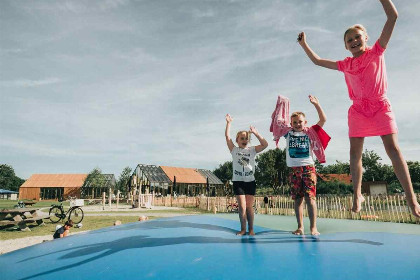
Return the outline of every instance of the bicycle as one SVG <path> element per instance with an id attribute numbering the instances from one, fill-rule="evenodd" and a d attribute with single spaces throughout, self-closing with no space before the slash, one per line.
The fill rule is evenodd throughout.
<path id="1" fill-rule="evenodd" d="M 237 213 L 239 212 L 239 206 L 237 202 L 235 202 L 231 203 L 233 202 L 229 203 L 229 205 L 227 205 L 227 210 L 228 212 Z M 253 203 L 253 206 L 255 214 L 258 214 L 258 210 L 255 203 L 254 205 Z"/>
<path id="2" fill-rule="evenodd" d="M 84 213 L 81 207 L 82 206 L 72 206 L 66 211 L 65 211 L 61 201 L 60 200 L 60 204 L 53 204 L 50 209 L 49 212 L 49 219 L 50 219 L 52 223 L 57 223 L 61 220 L 64 220 L 68 213 L 68 220 L 72 220 L 74 224 L 78 224 L 82 221 L 84 217 Z"/>
<path id="3" fill-rule="evenodd" d="M 14 204 L 14 208 L 25 208 L 26 206 L 24 202 L 25 201 L 18 201 L 18 202 L 15 206 Z"/>

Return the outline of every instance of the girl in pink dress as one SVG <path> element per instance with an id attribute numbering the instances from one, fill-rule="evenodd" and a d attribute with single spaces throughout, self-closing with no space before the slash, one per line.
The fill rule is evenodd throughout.
<path id="1" fill-rule="evenodd" d="M 364 198 L 361 193 L 362 169 L 362 158 L 364 137 L 373 136 L 381 136 L 387 153 L 391 160 L 396 175 L 405 191 L 408 204 L 414 216 L 420 217 L 420 207 L 414 193 L 407 165 L 400 151 L 398 143 L 396 122 L 387 95 L 387 78 L 384 57 L 384 53 L 393 31 L 398 16 L 398 12 L 391 0 L 379 0 L 383 6 L 387 19 L 381 34 L 379 38 L 372 47 L 367 46 L 368 36 L 365 28 L 358 24 L 351 27 L 344 33 L 344 41 L 345 47 L 353 55 L 340 61 L 334 61 L 320 58 L 307 44 L 304 31 L 298 35 L 298 41 L 311 61 L 316 65 L 343 72 L 348 89 L 349 96 L 353 103 L 348 112 L 348 120 L 350 144 L 350 167 L 354 190 L 354 200 L 352 210 L 359 213 Z"/>

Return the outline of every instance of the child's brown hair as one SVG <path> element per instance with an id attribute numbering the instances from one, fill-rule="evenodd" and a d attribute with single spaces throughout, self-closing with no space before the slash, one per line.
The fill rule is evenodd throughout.
<path id="1" fill-rule="evenodd" d="M 302 117 L 306 118 L 305 114 L 302 112 L 293 112 L 290 118 L 291 119 L 298 116 L 304 116 Z"/>

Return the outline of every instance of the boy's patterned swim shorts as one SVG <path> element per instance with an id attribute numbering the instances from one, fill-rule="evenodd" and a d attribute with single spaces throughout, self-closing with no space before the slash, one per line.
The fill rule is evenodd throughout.
<path id="1" fill-rule="evenodd" d="M 299 198 L 303 198 L 305 196 L 315 199 L 316 195 L 316 186 L 317 178 L 315 166 L 311 165 L 306 166 L 294 167 L 290 167 L 290 172 L 291 194 L 293 199 Z"/>

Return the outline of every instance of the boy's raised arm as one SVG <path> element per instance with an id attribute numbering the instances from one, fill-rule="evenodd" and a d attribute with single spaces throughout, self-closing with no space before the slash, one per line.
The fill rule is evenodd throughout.
<path id="1" fill-rule="evenodd" d="M 234 146 L 233 142 L 230 136 L 230 126 L 233 119 L 232 118 L 228 113 L 226 116 L 226 127 L 225 132 L 226 142 L 230 152 L 233 150 Z"/>
<path id="2" fill-rule="evenodd" d="M 306 36 L 304 32 L 301 32 L 298 36 L 297 40 L 298 42 L 304 50 L 307 55 L 314 64 L 320 66 L 331 69 L 336 70 L 338 69 L 337 66 L 336 62 L 331 60 L 325 59 L 320 58 L 309 46 L 306 41 Z"/>
<path id="3" fill-rule="evenodd" d="M 312 104 L 313 104 L 317 111 L 319 118 L 319 120 L 317 124 L 318 125 L 322 128 L 326 121 L 326 117 L 325 113 L 320 105 L 319 101 L 318 100 L 315 96 L 309 95 L 309 99 Z"/>

